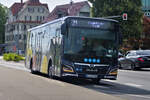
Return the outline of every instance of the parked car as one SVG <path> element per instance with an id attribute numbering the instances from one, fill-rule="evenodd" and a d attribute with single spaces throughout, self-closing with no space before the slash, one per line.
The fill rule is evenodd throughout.
<path id="1" fill-rule="evenodd" d="M 122 53 L 120 51 L 118 54 L 118 58 L 124 57 Z"/>
<path id="2" fill-rule="evenodd" d="M 117 60 L 119 61 L 118 64 L 119 68 L 122 69 L 129 69 L 133 70 L 143 68 L 150 68 L 150 50 L 134 50 L 127 52 L 126 56 L 122 57 Z"/>

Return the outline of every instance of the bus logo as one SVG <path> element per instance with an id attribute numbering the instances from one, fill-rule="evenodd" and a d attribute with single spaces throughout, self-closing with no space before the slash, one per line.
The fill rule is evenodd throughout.
<path id="1" fill-rule="evenodd" d="M 89 68 L 90 67 L 91 68 L 95 68 L 94 64 L 90 64 Z"/>

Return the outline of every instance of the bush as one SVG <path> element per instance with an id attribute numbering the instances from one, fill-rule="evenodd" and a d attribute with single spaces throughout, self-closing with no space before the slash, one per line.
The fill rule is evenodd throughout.
<path id="1" fill-rule="evenodd" d="M 3 57 L 4 60 L 9 61 L 16 61 L 17 62 L 21 60 L 24 60 L 25 58 L 17 54 L 13 53 L 7 53 L 9 54 L 4 54 Z"/>

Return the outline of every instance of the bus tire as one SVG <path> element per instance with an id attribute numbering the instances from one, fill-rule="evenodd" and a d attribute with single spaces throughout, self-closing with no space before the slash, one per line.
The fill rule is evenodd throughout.
<path id="1" fill-rule="evenodd" d="M 52 61 L 50 59 L 48 66 L 48 77 L 52 79 L 54 78 L 53 72 L 52 69 Z"/>
<path id="2" fill-rule="evenodd" d="M 32 74 L 35 74 L 35 71 L 33 69 L 33 62 L 31 58 L 30 63 L 30 69 Z"/>

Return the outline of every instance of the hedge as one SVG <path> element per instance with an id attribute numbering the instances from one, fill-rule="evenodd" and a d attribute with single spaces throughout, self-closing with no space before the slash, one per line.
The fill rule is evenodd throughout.
<path id="1" fill-rule="evenodd" d="M 16 61 L 17 62 L 21 60 L 25 60 L 23 59 L 25 58 L 17 54 L 13 53 L 6 53 L 3 55 L 3 59 L 7 61 Z"/>

